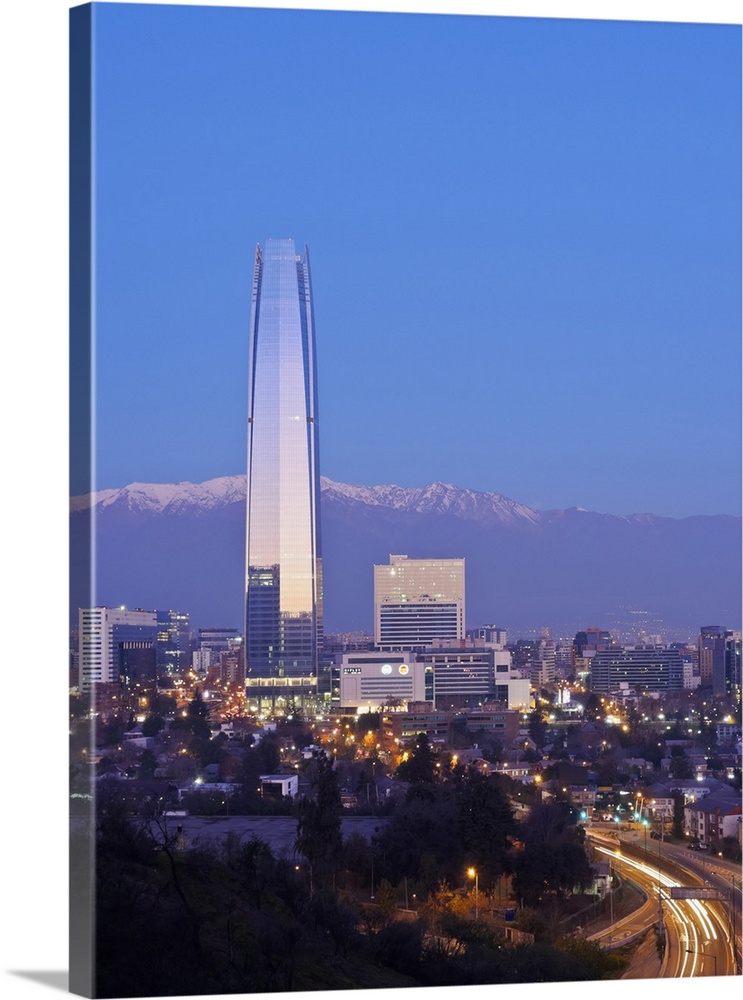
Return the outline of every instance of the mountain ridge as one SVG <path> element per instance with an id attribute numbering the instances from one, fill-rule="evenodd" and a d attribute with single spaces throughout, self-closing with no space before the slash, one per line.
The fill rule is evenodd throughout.
<path id="1" fill-rule="evenodd" d="M 678 519 L 647 514 L 617 515 L 577 509 L 538 511 L 503 496 L 435 482 L 424 487 L 356 486 L 322 480 L 322 543 L 325 622 L 327 631 L 372 630 L 373 566 L 386 563 L 390 553 L 403 553 L 413 558 L 466 558 L 467 627 L 494 622 L 515 631 L 549 625 L 562 631 L 594 626 L 622 628 L 627 608 L 646 609 L 648 621 L 662 621 L 677 634 L 692 635 L 705 620 L 739 628 L 741 518 L 730 515 L 696 515 Z M 181 609 L 190 613 L 193 625 L 240 625 L 243 615 L 245 564 L 245 476 L 227 476 L 196 484 L 142 484 L 73 498 L 71 524 L 71 608 L 100 605 Z M 94 591 L 85 569 L 95 559 Z M 93 529 L 96 543 L 92 551 L 89 543 Z"/>
<path id="2" fill-rule="evenodd" d="M 321 480 L 322 500 L 346 505 L 353 504 L 422 513 L 449 513 L 461 518 L 480 521 L 495 520 L 514 523 L 521 521 L 537 524 L 552 521 L 568 514 L 584 514 L 633 522 L 662 520 L 683 521 L 693 518 L 737 517 L 724 514 L 697 514 L 676 518 L 645 512 L 618 514 L 595 511 L 578 506 L 541 510 L 530 507 L 500 493 L 475 490 L 437 481 L 422 487 L 402 487 L 395 484 L 383 484 L 370 486 L 340 483 L 323 476 Z M 74 496 L 70 500 L 71 513 L 77 513 L 94 506 L 104 510 L 116 506 L 124 506 L 133 512 L 161 513 L 165 511 L 177 513 L 200 508 L 207 510 L 233 503 L 244 503 L 246 499 L 246 475 L 234 475 L 215 478 L 198 483 L 187 481 L 163 484 L 134 482 L 123 487 Z"/>

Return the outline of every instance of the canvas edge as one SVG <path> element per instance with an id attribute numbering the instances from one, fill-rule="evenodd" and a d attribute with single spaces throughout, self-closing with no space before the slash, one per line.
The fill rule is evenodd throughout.
<path id="1" fill-rule="evenodd" d="M 92 196 L 93 191 L 92 143 L 93 5 L 89 3 L 69 9 L 69 206 L 70 218 L 69 239 L 70 281 L 69 292 L 69 458 L 71 479 L 82 477 L 88 493 L 93 490 L 93 361 L 94 357 Z M 87 798 L 75 803 L 74 819 L 70 808 L 69 871 L 69 992 L 86 997 L 95 997 L 95 900 L 94 781 L 91 773 Z M 69 541 L 69 573 L 83 580 L 87 606 L 94 606 L 91 556 L 93 523 L 91 518 L 85 532 Z"/>

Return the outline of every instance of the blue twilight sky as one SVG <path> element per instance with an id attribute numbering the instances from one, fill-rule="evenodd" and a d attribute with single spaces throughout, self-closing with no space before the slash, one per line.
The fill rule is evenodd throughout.
<path id="1" fill-rule="evenodd" d="M 94 4 L 97 344 L 97 487 L 202 479 L 244 473 L 247 341 L 254 244 L 287 235 L 310 249 L 318 345 L 321 473 L 341 482 L 417 486 L 437 480 L 504 494 L 540 508 L 578 505 L 610 513 L 739 513 L 740 503 L 741 165 L 741 31 L 740 26 Z"/>

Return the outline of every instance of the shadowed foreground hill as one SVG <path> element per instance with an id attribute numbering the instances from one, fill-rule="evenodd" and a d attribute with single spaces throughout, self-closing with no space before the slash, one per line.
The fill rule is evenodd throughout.
<path id="1" fill-rule="evenodd" d="M 97 836 L 97 909 L 104 917 L 97 923 L 95 995 L 102 997 L 181 995 L 488 984 L 593 980 L 617 975 L 624 963 L 588 942 L 571 940 L 507 947 L 481 922 L 457 917 L 435 927 L 424 919 L 397 920 L 381 906 L 360 905 L 351 894 L 308 889 L 305 875 L 291 861 L 275 857 L 264 842 L 228 837 L 220 849 L 209 845 L 178 851 L 176 840 L 161 823 L 155 829 L 126 818 L 116 806 L 102 809 Z M 81 840 L 80 863 L 88 862 L 89 854 Z M 77 847 L 72 840 L 73 872 Z"/>

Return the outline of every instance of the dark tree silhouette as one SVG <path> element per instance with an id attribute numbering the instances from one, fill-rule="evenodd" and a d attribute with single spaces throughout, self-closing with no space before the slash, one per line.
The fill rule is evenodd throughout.
<path id="1" fill-rule="evenodd" d="M 397 769 L 397 776 L 402 780 L 410 782 L 423 782 L 428 783 L 433 782 L 436 771 L 436 757 L 430 746 L 427 734 L 421 732 L 416 738 L 414 749 L 410 753 L 408 759 L 401 762 Z"/>
<path id="2" fill-rule="evenodd" d="M 302 799 L 297 806 L 298 825 L 295 846 L 297 851 L 306 858 L 310 866 L 311 885 L 327 885 L 341 858 L 342 843 L 340 819 L 342 807 L 339 789 L 332 761 L 324 753 L 316 755 L 313 782 L 315 797 Z"/>
<path id="3" fill-rule="evenodd" d="M 461 840 L 468 865 L 478 868 L 481 885 L 496 878 L 510 869 L 510 839 L 515 831 L 515 822 L 512 809 L 506 796 L 494 779 L 471 769 L 462 782 L 457 795 L 457 802 Z"/>

